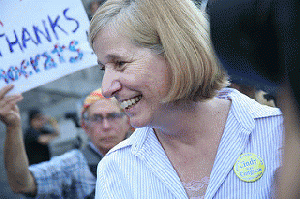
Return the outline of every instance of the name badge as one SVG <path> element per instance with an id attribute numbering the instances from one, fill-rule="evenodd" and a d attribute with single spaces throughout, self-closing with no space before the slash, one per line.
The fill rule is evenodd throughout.
<path id="1" fill-rule="evenodd" d="M 245 182 L 254 182 L 261 178 L 265 170 L 265 165 L 262 158 L 252 153 L 247 153 L 240 155 L 234 166 L 234 171 L 236 175 L 237 175 L 239 179 Z"/>

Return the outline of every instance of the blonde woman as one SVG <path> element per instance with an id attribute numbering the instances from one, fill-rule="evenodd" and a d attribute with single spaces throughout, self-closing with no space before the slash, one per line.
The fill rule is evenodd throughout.
<path id="1" fill-rule="evenodd" d="M 264 106 L 233 89 L 224 88 L 228 85 L 227 76 L 216 59 L 210 40 L 208 20 L 205 13 L 199 10 L 191 0 L 107 0 L 96 12 L 91 22 L 90 35 L 90 42 L 98 59 L 100 69 L 105 70 L 102 85 L 104 97 L 116 97 L 121 103 L 133 126 L 137 128 L 130 138 L 118 145 L 107 154 L 98 166 L 96 190 L 96 198 L 148 198 L 181 198 L 270 198 L 273 176 L 280 164 L 282 133 L 282 115 L 278 109 Z"/>

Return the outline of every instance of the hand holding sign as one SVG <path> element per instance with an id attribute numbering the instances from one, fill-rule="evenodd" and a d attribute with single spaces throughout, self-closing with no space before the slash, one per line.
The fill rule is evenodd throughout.
<path id="1" fill-rule="evenodd" d="M 17 125 L 21 126 L 21 120 L 18 108 L 16 104 L 18 102 L 22 100 L 23 98 L 20 94 L 8 96 L 5 95 L 15 86 L 11 85 L 7 85 L 9 86 L 4 86 L 0 91 L 0 120 L 8 127 L 19 126 Z"/>

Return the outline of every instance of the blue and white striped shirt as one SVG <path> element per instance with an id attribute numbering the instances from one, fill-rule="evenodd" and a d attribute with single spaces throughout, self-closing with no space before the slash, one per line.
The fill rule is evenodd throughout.
<path id="1" fill-rule="evenodd" d="M 91 172 L 88 163 L 84 155 L 80 150 L 75 149 L 60 156 L 55 156 L 49 161 L 44 162 L 37 164 L 31 165 L 29 168 L 35 179 L 37 186 L 37 195 L 34 197 L 27 197 L 30 198 L 40 198 L 38 199 L 46 198 L 73 199 L 78 198 L 83 199 L 88 196 L 93 192 L 95 188 L 96 180 L 95 176 Z"/>
<path id="2" fill-rule="evenodd" d="M 280 167 L 282 152 L 283 128 L 283 119 L 280 110 L 262 105 L 233 89 L 224 89 L 219 92 L 219 98 L 226 98 L 232 101 L 224 132 L 222 137 L 211 173 L 210 177 L 210 181 L 205 194 L 206 199 L 249 199 L 256 198 L 258 199 L 271 198 L 271 189 L 275 171 Z M 115 147 L 102 159 L 98 166 L 96 189 L 96 199 L 129 199 L 133 198 L 138 199 L 186 199 L 188 197 L 178 175 L 166 155 L 163 148 L 157 139 L 151 128 L 145 127 L 136 130 L 132 136 Z M 245 153 L 253 153 L 261 157 L 265 164 L 265 171 L 262 177 L 257 181 L 250 183 L 241 181 L 234 172 L 233 167 L 239 156 Z"/>

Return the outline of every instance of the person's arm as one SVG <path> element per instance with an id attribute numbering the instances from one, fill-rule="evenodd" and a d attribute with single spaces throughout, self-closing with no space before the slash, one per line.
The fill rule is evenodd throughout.
<path id="1" fill-rule="evenodd" d="M 285 121 L 285 132 L 284 151 L 283 166 L 277 177 L 277 185 L 276 189 L 277 193 L 277 197 L 275 198 L 282 199 L 288 198 L 291 199 L 295 199 L 300 197 L 300 177 L 299 173 L 300 163 L 300 127 L 299 118 L 298 105 L 292 93 L 290 86 L 285 85 L 279 98 L 279 104 L 281 108 L 284 115 Z"/>
<path id="2" fill-rule="evenodd" d="M 23 99 L 21 95 L 4 96 L 14 87 L 12 85 L 3 87 L 0 91 L 0 117 L 1 121 L 5 124 L 6 128 L 6 136 L 4 148 L 4 159 L 5 167 L 7 174 L 9 184 L 12 190 L 17 193 L 35 195 L 37 191 L 37 187 L 35 183 L 35 180 L 28 168 L 29 166 L 28 158 L 27 157 L 23 140 L 23 133 L 22 131 L 20 114 L 16 103 Z"/>

